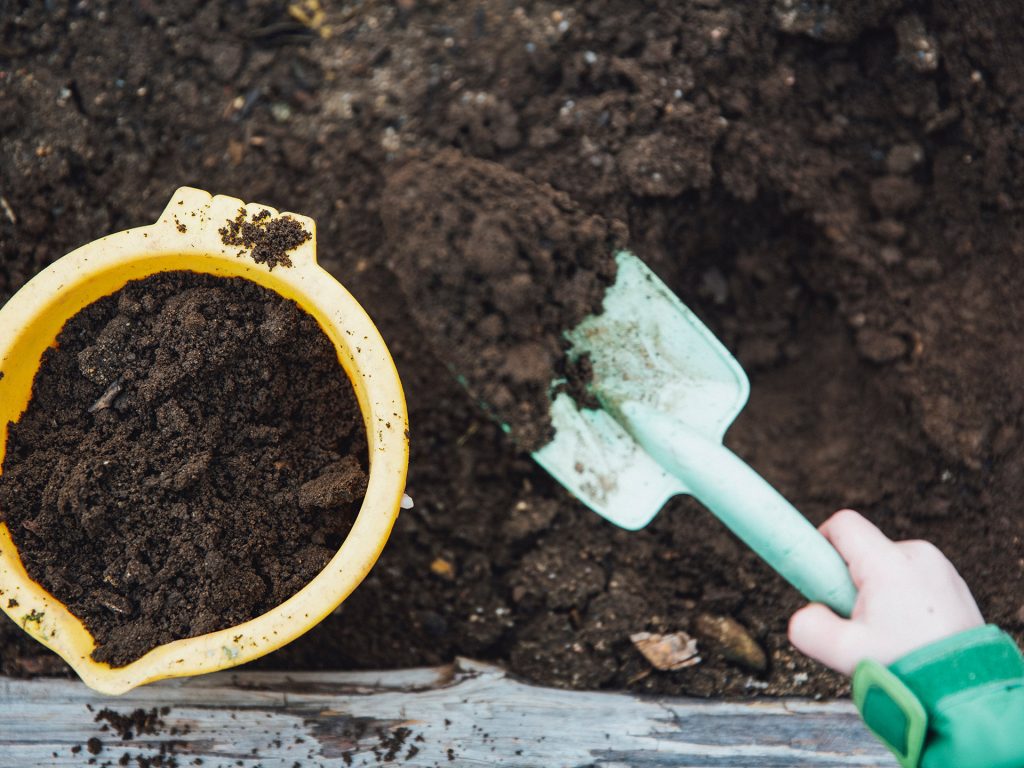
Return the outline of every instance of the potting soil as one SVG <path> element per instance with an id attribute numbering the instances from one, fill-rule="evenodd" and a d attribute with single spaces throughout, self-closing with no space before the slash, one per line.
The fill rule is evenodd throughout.
<path id="1" fill-rule="evenodd" d="M 79 617 L 98 642 L 92 658 L 120 667 L 160 644 L 229 627 L 257 616 L 291 597 L 327 565 L 351 526 L 366 488 L 366 442 L 359 407 L 333 346 L 314 319 L 293 302 L 245 279 L 170 271 L 134 282 L 73 316 L 43 358 L 27 411 L 10 430 L 0 483 L 0 517 L 7 525 L 28 573 Z"/>
<path id="2" fill-rule="evenodd" d="M 306 214 L 317 220 L 319 259 L 367 308 L 394 353 L 411 408 L 412 456 L 409 490 L 417 505 L 402 514 L 377 567 L 340 609 L 309 634 L 259 663 L 280 669 L 390 668 L 447 662 L 459 655 L 494 660 L 538 684 L 696 695 L 830 695 L 846 691 L 845 681 L 791 650 L 785 636 L 787 619 L 803 601 L 695 502 L 677 499 L 645 530 L 621 532 L 578 504 L 529 459 L 452 376 L 442 361 L 454 341 L 421 324 L 393 266 L 414 243 L 401 224 L 424 230 L 418 204 L 398 197 L 396 178 L 416 183 L 405 167 L 436 168 L 440 152 L 456 149 L 474 177 L 482 160 L 497 164 L 524 189 L 551 187 L 555 192 L 533 192 L 511 221 L 545 233 L 556 211 L 570 232 L 590 215 L 624 230 L 627 246 L 653 268 L 736 354 L 750 375 L 753 397 L 725 440 L 816 523 L 841 506 L 860 508 L 892 537 L 931 539 L 961 568 L 988 619 L 1024 634 L 1024 362 L 1020 341 L 1024 332 L 1024 44 L 1015 3 L 885 0 L 851 3 L 714 0 L 453 3 L 429 0 L 326 4 L 324 25 L 313 29 L 289 14 L 286 0 L 20 4 L 0 18 L 0 302 L 49 262 L 96 236 L 154 221 L 176 187 L 186 184 Z M 0 669 L 7 674 L 65 673 L 67 669 L 12 622 L 0 622 Z M 630 640 L 630 634 L 684 632 L 696 637 L 701 663 L 675 671 L 655 671 Z M 767 654 L 764 672 L 728 657 L 731 644 L 706 627 L 743 632 Z M 445 227 L 475 206 L 419 186 Z M 497 216 L 488 185 L 480 191 L 478 233 Z M 499 244 L 532 250 L 546 245 L 500 231 Z M 458 182 L 460 161 L 448 154 L 441 165 Z M 452 247 L 457 256 L 472 233 L 472 219 Z M 602 233 L 584 249 L 592 260 Z"/>

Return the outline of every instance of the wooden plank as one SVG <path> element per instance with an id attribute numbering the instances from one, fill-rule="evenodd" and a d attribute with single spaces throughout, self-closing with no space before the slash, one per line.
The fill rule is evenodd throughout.
<path id="1" fill-rule="evenodd" d="M 158 758 L 162 747 L 167 754 L 155 765 L 240 766 L 244 768 L 387 766 L 462 768 L 474 766 L 644 768 L 649 766 L 775 768 L 806 766 L 895 766 L 895 762 L 864 728 L 850 703 L 785 700 L 731 702 L 639 697 L 624 693 L 573 692 L 531 686 L 510 678 L 499 668 L 461 659 L 455 664 L 439 668 L 381 672 L 283 674 L 259 672 L 227 673 L 151 685 L 117 698 L 99 696 L 78 682 L 48 679 L 28 681 L 0 678 L 0 767 L 52 766 L 117 765 L 124 754 L 133 766 Z M 159 732 L 123 740 L 94 720 L 103 707 L 120 713 L 170 706 Z M 93 757 L 85 746 L 93 736 L 102 742 L 102 751 Z"/>

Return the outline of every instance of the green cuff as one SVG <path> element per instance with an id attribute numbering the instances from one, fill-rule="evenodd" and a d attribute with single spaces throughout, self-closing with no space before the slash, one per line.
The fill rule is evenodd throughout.
<path id="1" fill-rule="evenodd" d="M 928 717 L 924 706 L 912 690 L 891 671 L 877 661 L 866 659 L 858 664 L 853 676 L 853 700 L 868 727 L 895 755 L 903 768 L 917 768 L 924 751 L 927 734 Z"/>
<path id="2" fill-rule="evenodd" d="M 997 627 L 988 625 L 951 636 L 913 652 L 887 667 L 870 660 L 861 661 L 853 676 L 853 698 L 867 725 L 877 737 L 891 749 L 904 768 L 918 768 L 931 744 L 937 740 L 946 744 L 957 741 L 956 722 L 948 717 L 944 707 L 955 697 L 962 698 L 959 694 L 987 686 L 994 687 L 1019 686 L 1024 677 L 1024 659 L 1014 641 Z"/>

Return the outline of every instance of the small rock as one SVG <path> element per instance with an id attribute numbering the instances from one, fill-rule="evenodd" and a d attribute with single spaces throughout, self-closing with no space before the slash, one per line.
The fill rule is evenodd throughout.
<path id="1" fill-rule="evenodd" d="M 902 337 L 873 328 L 866 327 L 858 331 L 856 338 L 857 347 L 864 357 L 876 363 L 886 363 L 902 358 L 907 352 L 907 343 Z"/>
<path id="2" fill-rule="evenodd" d="M 924 152 L 921 146 L 915 143 L 894 145 L 889 151 L 886 160 L 886 167 L 890 173 L 901 175 L 907 174 L 924 160 Z"/>
<path id="3" fill-rule="evenodd" d="M 701 658 L 697 655 L 697 641 L 685 632 L 678 632 L 664 635 L 645 632 L 631 634 L 630 639 L 633 644 L 655 669 L 663 671 L 673 671 L 696 665 L 701 662 Z"/>
<path id="4" fill-rule="evenodd" d="M 701 614 L 696 619 L 695 628 L 699 636 L 713 649 L 720 653 L 726 660 L 755 671 L 764 671 L 767 667 L 767 658 L 765 653 L 743 625 L 729 617 Z"/>
<path id="5" fill-rule="evenodd" d="M 232 164 L 236 166 L 240 164 L 244 159 L 246 143 L 233 139 L 228 140 L 227 154 Z"/>
<path id="6" fill-rule="evenodd" d="M 397 131 L 392 126 L 387 126 L 384 131 L 380 142 L 383 149 L 388 152 L 395 153 L 401 149 L 401 139 Z"/>
<path id="7" fill-rule="evenodd" d="M 346 457 L 340 461 L 327 467 L 321 475 L 303 484 L 298 491 L 298 504 L 303 509 L 329 509 L 352 503 L 366 491 L 367 476 L 353 457 Z"/>
<path id="8" fill-rule="evenodd" d="M 899 48 L 899 56 L 916 70 L 923 73 L 935 71 L 938 67 L 939 55 L 937 41 L 927 30 L 921 18 L 915 14 L 910 14 L 896 22 L 895 27 Z"/>
<path id="9" fill-rule="evenodd" d="M 286 102 L 274 102 L 270 108 L 271 114 L 275 121 L 282 123 L 288 122 L 292 116 L 292 109 Z"/>
<path id="10" fill-rule="evenodd" d="M 212 66 L 212 74 L 218 79 L 224 82 L 230 82 L 241 68 L 244 58 L 245 51 L 241 44 L 228 41 L 209 42 L 200 49 L 201 54 Z"/>
<path id="11" fill-rule="evenodd" d="M 455 570 L 453 564 L 445 558 L 438 557 L 431 563 L 430 568 L 432 573 L 445 579 L 450 580 L 455 577 Z"/>

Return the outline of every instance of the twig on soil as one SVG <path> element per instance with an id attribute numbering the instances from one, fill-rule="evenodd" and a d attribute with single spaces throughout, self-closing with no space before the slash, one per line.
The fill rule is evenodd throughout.
<path id="1" fill-rule="evenodd" d="M 628 679 L 626 685 L 630 686 L 646 678 L 652 674 L 653 668 L 648 667 Z"/>
<path id="2" fill-rule="evenodd" d="M 90 414 L 110 408 L 123 389 L 123 379 L 119 377 L 108 388 L 92 406 L 87 410 Z"/>
<path id="3" fill-rule="evenodd" d="M 285 21 L 258 28 L 246 36 L 250 39 L 255 40 L 265 45 L 282 45 L 307 43 L 316 38 L 316 32 L 301 23 Z"/>
<path id="4" fill-rule="evenodd" d="M 0 207 L 2 207 L 5 214 L 11 223 L 17 225 L 17 218 L 7 200 L 4 196 L 0 195 Z"/>
<path id="5" fill-rule="evenodd" d="M 241 105 L 231 119 L 235 122 L 239 122 L 248 118 L 259 99 L 261 95 L 261 88 L 257 86 L 250 89 L 246 94 Z"/>
<path id="6" fill-rule="evenodd" d="M 132 606 L 130 601 L 121 595 L 105 590 L 97 590 L 93 596 L 94 600 L 101 605 L 111 611 L 118 614 L 127 615 L 132 613 Z"/>

